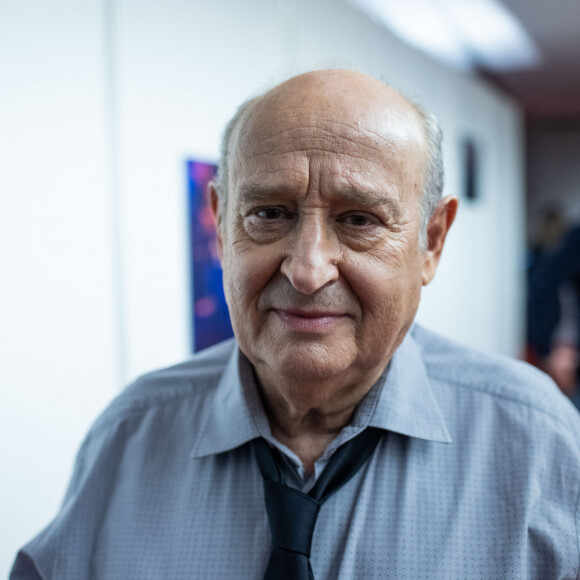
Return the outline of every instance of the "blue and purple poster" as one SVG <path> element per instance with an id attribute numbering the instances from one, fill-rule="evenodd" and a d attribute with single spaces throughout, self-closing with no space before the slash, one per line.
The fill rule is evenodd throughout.
<path id="1" fill-rule="evenodd" d="M 221 266 L 218 260 L 215 225 L 207 193 L 207 185 L 215 175 L 217 169 L 216 165 L 189 160 L 187 164 L 188 180 L 188 205 L 190 256 L 190 269 L 192 296 L 192 334 L 193 350 L 196 352 L 233 336 L 229 315 L 223 291 Z"/>

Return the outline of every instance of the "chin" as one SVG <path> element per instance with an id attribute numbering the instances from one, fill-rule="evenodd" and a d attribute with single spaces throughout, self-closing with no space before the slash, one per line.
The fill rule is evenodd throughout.
<path id="1" fill-rule="evenodd" d="M 283 344 L 278 349 L 272 344 L 268 345 L 267 353 L 260 359 L 274 372 L 290 381 L 303 382 L 317 382 L 326 380 L 348 371 L 356 360 L 356 351 L 350 344 L 333 344 L 327 345 L 323 343 L 311 342 L 300 342 L 296 341 Z"/>

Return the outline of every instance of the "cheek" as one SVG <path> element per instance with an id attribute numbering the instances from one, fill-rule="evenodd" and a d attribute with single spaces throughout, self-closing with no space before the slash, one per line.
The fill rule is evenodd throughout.
<path id="1" fill-rule="evenodd" d="M 367 333 L 375 334 L 402 323 L 413 317 L 418 305 L 421 291 L 421 277 L 420 262 L 414 255 L 403 252 L 407 255 L 380 255 L 366 256 L 362 260 L 360 255 L 349 261 L 345 274 L 354 292 L 358 296 L 363 308 L 363 323 L 360 331 Z"/>
<path id="2" fill-rule="evenodd" d="M 253 311 L 262 290 L 279 268 L 279 260 L 274 252 L 268 250 L 266 246 L 261 247 L 245 242 L 239 242 L 225 248 L 223 265 L 224 273 L 224 287 L 229 308 L 231 313 L 238 312 L 246 316 Z"/>

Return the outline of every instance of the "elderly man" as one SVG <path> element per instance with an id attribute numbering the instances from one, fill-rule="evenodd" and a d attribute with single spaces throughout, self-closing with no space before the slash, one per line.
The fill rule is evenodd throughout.
<path id="1" fill-rule="evenodd" d="M 580 487 L 580 431 L 577 413 L 544 375 L 523 364 L 482 355 L 413 325 L 422 287 L 432 280 L 458 204 L 455 197 L 440 198 L 442 186 L 440 135 L 434 118 L 381 82 L 351 71 L 319 71 L 296 77 L 244 105 L 225 131 L 219 180 L 209 189 L 217 222 L 225 288 L 236 339 L 203 352 L 182 365 L 148 375 L 126 390 L 98 420 L 82 447 L 62 510 L 53 523 L 18 554 L 12 578 L 72 579 L 285 579 L 484 578 L 569 579 L 579 575 L 578 502 Z"/>

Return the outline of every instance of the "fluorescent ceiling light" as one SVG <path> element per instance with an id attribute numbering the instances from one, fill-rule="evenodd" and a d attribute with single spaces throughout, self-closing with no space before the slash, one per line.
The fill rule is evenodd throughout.
<path id="1" fill-rule="evenodd" d="M 526 32 L 514 16 L 501 4 L 494 0 L 347 0 L 353 5 L 388 27 L 395 34 L 408 43 L 455 67 L 464 69 L 476 67 L 497 71 L 531 67 L 539 63 L 539 52 Z"/>

